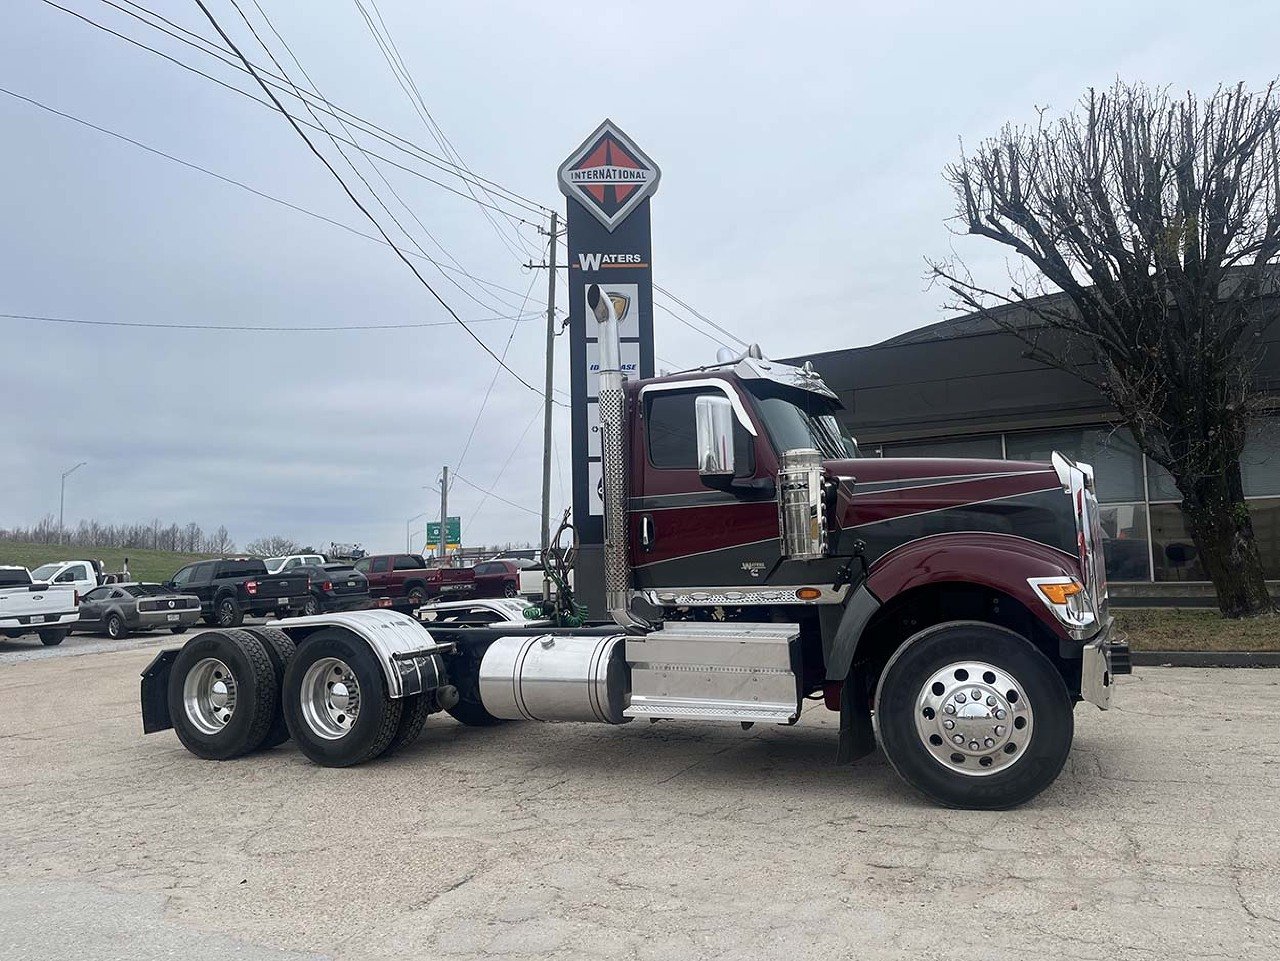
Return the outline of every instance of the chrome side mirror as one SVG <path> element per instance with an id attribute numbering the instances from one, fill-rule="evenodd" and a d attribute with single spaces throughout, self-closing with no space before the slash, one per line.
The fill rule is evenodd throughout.
<path id="1" fill-rule="evenodd" d="M 733 429 L 735 417 L 732 404 L 725 396 L 703 395 L 695 398 L 696 443 L 699 475 L 705 479 L 733 477 L 735 470 Z"/>

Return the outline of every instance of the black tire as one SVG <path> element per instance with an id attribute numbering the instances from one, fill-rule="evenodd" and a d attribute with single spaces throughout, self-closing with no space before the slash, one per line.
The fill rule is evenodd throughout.
<path id="1" fill-rule="evenodd" d="M 206 625 L 213 626 L 217 626 L 217 617 L 213 614 L 201 615 L 201 619 Z"/>
<path id="2" fill-rule="evenodd" d="M 425 588 L 419 585 L 415 585 L 407 591 L 407 600 L 415 607 L 421 606 L 427 602 L 427 594 Z"/>
<path id="3" fill-rule="evenodd" d="M 262 641 L 272 665 L 277 693 L 277 706 L 272 724 L 258 749 L 268 750 L 288 741 L 291 737 L 283 715 L 283 680 L 286 669 L 296 652 L 296 646 L 289 636 L 280 629 L 269 627 L 243 629 Z"/>
<path id="4" fill-rule="evenodd" d="M 514 583 L 508 582 L 504 585 L 503 592 L 503 596 L 507 598 L 513 598 L 519 595 L 518 586 Z"/>
<path id="5" fill-rule="evenodd" d="M 430 712 L 431 702 L 427 695 L 417 694 L 402 699 L 402 712 L 399 724 L 392 739 L 383 756 L 389 756 L 413 744 L 421 734 Z"/>
<path id="6" fill-rule="evenodd" d="M 479 692 L 479 661 L 471 658 L 456 657 L 449 660 L 448 671 L 451 680 L 457 688 L 460 697 L 454 706 L 446 709 L 448 714 L 463 725 L 474 727 L 491 727 L 507 723 L 508 719 L 499 718 L 488 712 L 483 705 Z"/>
<path id="7" fill-rule="evenodd" d="M 114 640 L 119 640 L 127 638 L 130 632 L 122 616 L 116 613 L 111 613 L 106 619 L 104 623 L 104 629 L 108 637 Z"/>
<path id="8" fill-rule="evenodd" d="M 187 627 L 183 625 L 173 625 L 168 628 L 171 634 L 178 635 L 184 633 L 187 629 Z"/>
<path id="9" fill-rule="evenodd" d="M 1025 803 L 1049 786 L 1063 769 L 1073 738 L 1073 709 L 1063 679 L 1051 661 L 1029 641 L 1010 630 L 980 622 L 951 622 L 927 628 L 910 638 L 890 662 L 881 680 L 877 698 L 876 729 L 889 763 L 906 782 L 928 798 L 947 807 L 983 810 L 1007 809 Z M 1025 742 L 1009 727 L 1009 743 L 1003 749 L 1018 758 L 1004 767 L 982 776 L 959 773 L 965 764 L 989 763 L 956 750 L 951 766 L 931 753 L 916 725 L 917 700 L 931 677 L 951 665 L 967 661 L 982 662 L 1013 677 L 1024 692 L 1020 697 L 1035 713 Z M 1002 762 L 997 744 L 996 763 Z M 943 741 L 933 741 L 943 750 Z"/>
<path id="10" fill-rule="evenodd" d="M 302 608 L 300 612 L 300 616 L 314 616 L 322 613 L 322 606 L 320 602 L 314 595 L 310 595 Z"/>
<path id="11" fill-rule="evenodd" d="M 37 632 L 43 646 L 56 646 L 62 643 L 70 633 L 70 628 L 57 628 L 55 629 L 47 629 Z"/>
<path id="12" fill-rule="evenodd" d="M 403 699 L 389 698 L 381 666 L 375 656 L 363 640 L 341 629 L 326 629 L 309 636 L 287 667 L 283 684 L 284 714 L 289 731 L 300 751 L 315 763 L 329 767 L 346 767 L 366 762 L 382 754 L 391 743 L 397 731 L 403 711 Z M 312 728 L 303 711 L 304 681 L 313 665 L 326 658 L 335 658 L 347 665 L 359 687 L 359 711 L 348 729 L 339 736 L 328 739 Z"/>
<path id="13" fill-rule="evenodd" d="M 247 632 L 233 629 L 203 632 L 187 642 L 177 655 L 171 670 L 168 694 L 168 705 L 174 729 L 184 746 L 198 757 L 213 760 L 225 760 L 241 756 L 257 749 L 269 731 L 277 709 L 277 688 L 270 658 L 262 642 Z M 230 717 L 220 729 L 215 731 L 201 730 L 187 711 L 183 689 L 189 676 L 207 658 L 215 658 L 229 669 L 235 681 L 236 698 Z"/>
<path id="14" fill-rule="evenodd" d="M 230 595 L 225 595 L 216 602 L 215 611 L 215 622 L 221 628 L 237 628 L 243 623 L 244 615 L 235 597 Z"/>

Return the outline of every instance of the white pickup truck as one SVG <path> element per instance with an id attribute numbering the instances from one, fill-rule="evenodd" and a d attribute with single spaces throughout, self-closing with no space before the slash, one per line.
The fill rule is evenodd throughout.
<path id="1" fill-rule="evenodd" d="M 36 633 L 45 646 L 54 646 L 62 642 L 78 619 L 79 593 L 74 586 L 33 581 L 28 571 L 24 567 L 0 566 L 0 634 L 13 639 L 29 633 Z"/>

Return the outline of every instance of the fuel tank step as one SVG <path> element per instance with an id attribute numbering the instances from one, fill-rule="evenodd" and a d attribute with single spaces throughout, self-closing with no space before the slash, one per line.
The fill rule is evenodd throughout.
<path id="1" fill-rule="evenodd" d="M 745 721 L 787 724 L 799 717 L 800 693 L 796 674 L 798 629 L 793 625 L 765 623 L 740 623 L 724 624 L 669 622 L 662 630 L 626 639 L 626 658 L 631 670 L 631 699 L 624 716 L 636 718 L 692 719 L 738 723 Z"/>

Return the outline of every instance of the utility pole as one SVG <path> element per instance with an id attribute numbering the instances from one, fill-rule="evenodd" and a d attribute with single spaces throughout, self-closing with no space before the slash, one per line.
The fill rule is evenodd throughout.
<path id="1" fill-rule="evenodd" d="M 541 546 L 544 569 L 542 597 L 544 601 L 550 599 L 550 581 L 546 570 L 549 562 L 551 461 L 552 457 L 553 391 L 553 368 L 555 332 L 555 314 L 558 211 L 553 211 L 551 217 L 549 252 L 546 346 L 546 364 L 544 398 L 544 443 L 541 515 Z"/>
<path id="2" fill-rule="evenodd" d="M 86 462 L 80 462 L 71 468 L 63 472 L 61 476 L 60 497 L 59 524 L 59 544 L 65 544 L 64 512 L 65 500 L 65 486 L 66 478 L 81 467 L 85 466 Z"/>
<path id="3" fill-rule="evenodd" d="M 442 468 L 439 549 L 439 557 L 443 565 L 447 555 L 447 539 L 449 471 L 447 465 Z"/>

